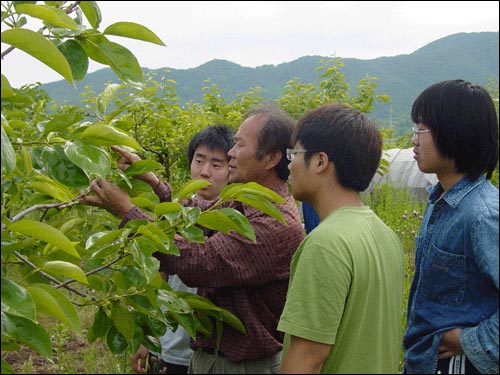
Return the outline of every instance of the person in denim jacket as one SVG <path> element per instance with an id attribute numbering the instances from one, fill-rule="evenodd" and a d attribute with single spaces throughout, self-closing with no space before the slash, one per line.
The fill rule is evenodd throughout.
<path id="1" fill-rule="evenodd" d="M 461 80 L 451 80 L 434 84 L 422 92 L 414 102 L 411 115 L 415 126 L 413 132 L 414 157 L 423 173 L 436 173 L 439 182 L 429 189 L 428 203 L 416 241 L 415 272 L 409 295 L 406 332 L 403 341 L 405 352 L 404 373 L 499 373 L 499 190 L 489 181 L 498 162 L 498 120 L 492 99 L 484 88 Z"/>

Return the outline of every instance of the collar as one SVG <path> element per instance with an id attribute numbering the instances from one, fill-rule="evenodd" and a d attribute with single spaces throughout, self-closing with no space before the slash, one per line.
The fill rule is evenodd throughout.
<path id="1" fill-rule="evenodd" d="M 470 191 L 474 189 L 484 181 L 486 176 L 482 175 L 475 180 L 472 180 L 466 176 L 464 177 L 449 190 L 442 198 L 450 207 L 455 208 L 459 205 L 462 200 Z M 427 188 L 429 195 L 428 202 L 434 204 L 438 201 L 443 191 L 442 185 L 439 181 L 438 183 L 434 185 Z"/>

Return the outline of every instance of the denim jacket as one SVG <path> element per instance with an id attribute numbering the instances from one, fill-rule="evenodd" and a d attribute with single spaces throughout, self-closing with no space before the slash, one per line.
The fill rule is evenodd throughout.
<path id="1" fill-rule="evenodd" d="M 465 177 L 454 186 L 441 198 L 442 188 L 439 182 L 429 189 L 430 195 L 415 246 L 415 273 L 409 295 L 406 332 L 403 341 L 405 352 L 405 373 L 435 373 L 438 359 L 438 348 L 443 332 L 456 328 L 461 328 L 460 342 L 466 356 L 481 373 L 498 373 L 499 369 L 499 190 L 482 176 L 474 181 Z"/>

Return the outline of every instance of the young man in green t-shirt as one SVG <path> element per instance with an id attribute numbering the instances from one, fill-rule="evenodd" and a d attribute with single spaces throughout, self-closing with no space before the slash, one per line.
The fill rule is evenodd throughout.
<path id="1" fill-rule="evenodd" d="M 359 193 L 367 188 L 380 163 L 382 139 L 378 131 L 362 113 L 342 105 L 327 105 L 308 112 L 299 121 L 295 135 L 295 149 L 287 151 L 290 173 L 289 180 L 294 197 L 298 200 L 311 203 L 320 218 L 320 223 L 301 243 L 291 262 L 291 277 L 285 306 L 277 329 L 285 333 L 281 373 L 398 373 L 401 348 L 404 264 L 402 246 L 395 233 L 380 220 L 371 209 L 363 204 Z"/>

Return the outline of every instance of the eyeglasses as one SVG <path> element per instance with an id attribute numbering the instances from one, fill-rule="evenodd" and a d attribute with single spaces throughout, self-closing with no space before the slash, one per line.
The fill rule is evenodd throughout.
<path id="1" fill-rule="evenodd" d="M 296 154 L 301 153 L 306 153 L 311 151 L 300 149 L 288 149 L 287 147 L 286 152 L 286 156 L 289 161 L 293 161 L 294 157 L 295 159 Z"/>
<path id="2" fill-rule="evenodd" d="M 422 133 L 427 133 L 433 131 L 429 129 L 420 129 L 414 126 L 412 129 L 412 134 L 414 139 L 416 137 L 418 138 L 421 132 Z"/>

